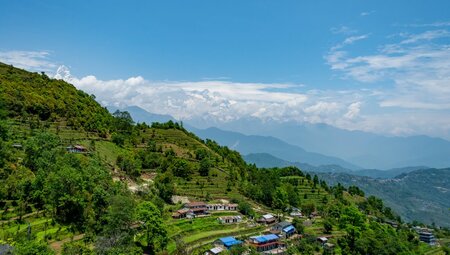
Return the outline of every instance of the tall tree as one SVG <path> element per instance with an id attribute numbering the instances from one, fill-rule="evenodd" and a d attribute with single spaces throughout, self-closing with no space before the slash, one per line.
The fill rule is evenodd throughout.
<path id="1" fill-rule="evenodd" d="M 137 207 L 136 212 L 136 219 L 142 223 L 141 227 L 145 232 L 147 246 L 150 253 L 154 254 L 158 251 L 164 250 L 167 245 L 168 241 L 168 236 L 166 228 L 162 220 L 161 213 L 155 205 L 151 202 L 141 202 Z"/>

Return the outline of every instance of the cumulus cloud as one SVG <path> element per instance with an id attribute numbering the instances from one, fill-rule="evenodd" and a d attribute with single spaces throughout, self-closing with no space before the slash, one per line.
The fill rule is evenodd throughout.
<path id="1" fill-rule="evenodd" d="M 355 98 L 355 93 L 368 93 L 344 91 L 337 93 L 331 91 L 307 90 L 300 92 L 291 92 L 298 87 L 303 88 L 303 85 L 294 84 L 260 83 L 243 83 L 226 81 L 168 82 L 157 82 L 147 80 L 140 76 L 125 79 L 109 80 L 101 80 L 92 75 L 80 78 L 72 77 L 67 67 L 60 67 L 55 77 L 72 83 L 78 88 L 95 95 L 103 105 L 112 105 L 120 107 L 135 105 L 139 106 L 153 113 L 168 114 L 182 120 L 209 119 L 218 122 L 227 122 L 251 116 L 264 120 L 309 122 L 334 124 L 347 113 L 347 108 Z"/>
<path id="2" fill-rule="evenodd" d="M 0 51 L 0 62 L 2 62 L 10 64 L 20 68 L 32 71 L 53 71 L 56 69 L 57 65 L 49 59 L 50 52 L 46 51 Z"/>
<path id="3" fill-rule="evenodd" d="M 270 83 L 243 83 L 219 79 L 192 81 L 152 81 L 140 76 L 111 80 L 103 80 L 93 75 L 82 77 L 75 77 L 71 75 L 69 68 L 60 65 L 54 77 L 58 79 L 64 79 L 90 94 L 94 94 L 101 104 L 121 107 L 137 105 L 153 113 L 173 115 L 176 119 L 215 125 L 248 117 L 258 118 L 264 121 L 292 121 L 300 123 L 326 123 L 340 128 L 395 135 L 404 135 L 425 134 L 450 138 L 450 47 L 440 44 L 432 44 L 433 40 L 422 39 L 409 43 L 400 43 L 414 35 L 401 35 L 397 44 L 384 45 L 374 54 L 355 56 L 348 49 L 354 42 L 368 38 L 364 36 L 349 37 L 341 42 L 342 47 L 329 53 L 326 58 L 332 69 L 347 78 L 371 84 L 375 81 L 390 79 L 394 81 L 395 87 L 387 89 L 361 87 L 346 90 L 328 89 L 312 89 L 302 84 Z M 19 61 L 28 65 L 24 69 L 31 69 L 39 67 L 56 68 L 56 64 L 51 62 L 47 53 L 35 54 L 43 62 Z M 5 62 L 17 65 L 20 58 L 14 57 Z"/>
<path id="4" fill-rule="evenodd" d="M 360 112 L 361 102 L 355 102 L 351 104 L 350 104 L 347 109 L 348 109 L 347 113 L 343 116 L 348 119 L 352 119 L 356 118 L 359 114 Z"/>

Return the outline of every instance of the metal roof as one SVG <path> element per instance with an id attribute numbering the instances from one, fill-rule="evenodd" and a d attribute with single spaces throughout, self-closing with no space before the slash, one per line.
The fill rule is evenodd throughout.
<path id="1" fill-rule="evenodd" d="M 218 254 L 222 252 L 223 250 L 223 248 L 221 247 L 216 247 L 209 250 L 214 254 Z"/>
<path id="2" fill-rule="evenodd" d="M 225 245 L 223 246 L 229 247 L 235 245 L 241 244 L 243 242 L 239 240 L 238 240 L 233 237 L 230 236 L 228 237 L 219 238 L 219 240 Z"/>
<path id="3" fill-rule="evenodd" d="M 268 219 L 275 217 L 274 216 L 270 214 L 266 214 L 262 216 L 263 218 Z"/>
<path id="4" fill-rule="evenodd" d="M 282 229 L 284 233 L 285 232 L 288 233 L 288 232 L 295 231 L 295 227 L 294 227 L 291 225 Z"/>
<path id="5" fill-rule="evenodd" d="M 255 240 L 260 243 L 267 242 L 268 242 L 279 239 L 279 236 L 278 236 L 274 234 L 267 234 L 269 235 L 258 236 L 254 237 Z"/>

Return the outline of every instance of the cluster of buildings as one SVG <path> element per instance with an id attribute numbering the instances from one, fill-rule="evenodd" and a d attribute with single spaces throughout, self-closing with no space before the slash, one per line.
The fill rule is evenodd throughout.
<path id="1" fill-rule="evenodd" d="M 436 245 L 437 241 L 433 234 L 431 229 L 419 227 L 417 226 L 412 228 L 419 234 L 419 240 L 424 242 L 430 245 Z"/>
<path id="2" fill-rule="evenodd" d="M 233 203 L 227 204 L 207 204 L 203 202 L 192 202 L 184 204 L 184 208 L 178 210 L 172 214 L 173 219 L 189 218 L 193 218 L 198 216 L 205 215 L 209 214 L 209 211 L 238 211 L 238 205 Z M 231 218 L 223 217 L 222 216 L 224 223 L 234 223 L 239 222 L 242 220 L 239 215 L 239 218 Z M 232 217 L 237 217 L 236 215 Z"/>
<path id="3" fill-rule="evenodd" d="M 237 245 L 246 245 L 254 248 L 258 252 L 262 254 L 275 254 L 279 255 L 286 254 L 286 244 L 283 240 L 291 237 L 295 234 L 296 230 L 294 226 L 290 222 L 284 221 L 275 224 L 272 226 L 270 232 L 264 235 L 252 236 L 248 238 L 245 242 L 237 239 L 233 237 L 224 237 L 219 239 L 214 242 L 215 247 L 209 250 L 204 254 L 209 255 L 214 255 L 219 254 L 226 250 L 228 250 Z"/>

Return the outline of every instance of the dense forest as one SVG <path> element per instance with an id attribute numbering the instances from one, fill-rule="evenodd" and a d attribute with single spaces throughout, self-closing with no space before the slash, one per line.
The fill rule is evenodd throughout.
<path id="1" fill-rule="evenodd" d="M 342 185 L 330 186 L 316 176 L 294 167 L 263 169 L 245 163 L 240 154 L 211 140 L 204 141 L 183 128 L 183 124 L 170 121 L 166 123 L 135 123 L 127 112 L 117 111 L 111 114 L 90 96 L 61 80 L 50 79 L 46 74 L 31 73 L 0 63 L 0 253 L 23 254 L 202 254 L 216 236 L 232 233 L 243 238 L 264 231 L 263 227 L 250 225 L 223 228 L 223 232 L 217 233 L 217 219 L 173 220 L 170 215 L 182 207 L 182 203 L 173 200 L 177 196 L 185 196 L 193 200 L 215 202 L 226 199 L 239 205 L 239 213 L 250 221 L 269 211 L 281 219 L 287 217 L 294 208 L 301 208 L 304 215 L 317 214 L 317 219 L 294 219 L 293 223 L 303 238 L 289 241 L 287 254 L 421 254 L 432 251 L 448 253 L 448 247 L 431 248 L 420 242 L 416 233 L 379 199 L 373 196 L 367 197 L 356 185 L 345 189 Z M 334 249 L 326 249 L 315 240 L 320 235 L 333 235 Z M 449 230 L 435 230 L 438 237 L 448 239 Z M 239 255 L 243 251 L 241 247 L 226 252 Z M 250 249 L 249 254 L 256 253 Z"/>

